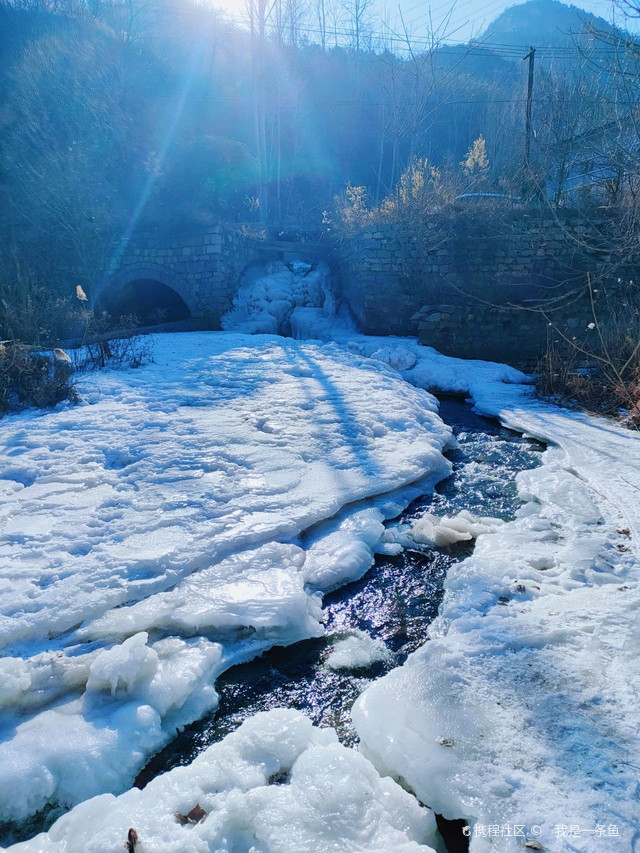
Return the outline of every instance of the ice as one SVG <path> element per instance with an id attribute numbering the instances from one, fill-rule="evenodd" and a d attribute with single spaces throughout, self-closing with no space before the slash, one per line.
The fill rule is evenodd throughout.
<path id="1" fill-rule="evenodd" d="M 436 837 L 434 816 L 391 779 L 380 777 L 366 757 L 339 745 L 333 729 L 317 729 L 299 712 L 279 709 L 256 715 L 219 743 L 212 745 L 188 766 L 177 768 L 151 781 L 144 790 L 133 789 L 117 797 L 105 794 L 80 804 L 56 822 L 49 832 L 12 848 L 17 853 L 96 853 L 123 848 L 131 827 L 136 831 L 140 850 L 186 853 L 208 851 L 268 850 L 281 853 L 314 853 L 318 851 L 377 853 L 382 850 L 396 850 L 402 853 L 432 853 Z M 197 822 L 181 823 L 175 815 L 188 816 L 197 805 L 206 816 Z"/>
<path id="2" fill-rule="evenodd" d="M 283 645 L 322 634 L 321 593 L 366 572 L 384 531 L 384 520 L 401 511 L 420 489 L 430 489 L 451 470 L 441 451 L 451 437 L 430 394 L 407 385 L 391 368 L 335 345 L 222 333 L 191 333 L 151 338 L 155 362 L 136 371 L 107 372 L 81 380 L 82 405 L 6 417 L 0 425 L 0 458 L 9 484 L 2 502 L 3 535 L 0 541 L 0 642 L 4 649 L 0 726 L 0 820 L 20 819 L 54 801 L 69 806 L 97 793 L 124 791 L 147 760 L 184 725 L 216 707 L 215 679 L 223 670 L 276 644 Z"/>
<path id="3" fill-rule="evenodd" d="M 140 632 L 130 637 L 121 644 L 100 653 L 90 665 L 86 691 L 110 690 L 111 696 L 115 697 L 118 691 L 129 695 L 135 687 L 150 681 L 157 672 L 159 659 L 157 653 L 146 645 L 149 635 L 145 632 Z"/>
<path id="4" fill-rule="evenodd" d="M 640 673 L 640 636 L 636 627 L 640 595 L 637 543 L 640 475 L 639 436 L 606 421 L 558 409 L 534 399 L 524 386 L 509 386 L 487 375 L 466 385 L 479 409 L 522 431 L 556 444 L 543 454 L 543 467 L 518 474 L 517 485 L 524 504 L 515 521 L 496 526 L 492 536 L 479 536 L 473 555 L 451 568 L 445 582 L 445 596 L 438 619 L 430 627 L 430 640 L 400 667 L 366 689 L 351 713 L 365 752 L 379 770 L 402 780 L 420 800 L 446 817 L 470 822 L 472 851 L 521 849 L 517 837 L 490 838 L 488 826 L 522 825 L 524 835 L 559 853 L 568 848 L 562 827 L 581 827 L 571 838 L 571 849 L 590 853 L 612 843 L 630 850 L 637 832 L 636 771 L 625 757 L 638 753 L 637 689 Z M 593 833 L 598 825 L 616 837 L 600 838 Z"/>
<path id="5" fill-rule="evenodd" d="M 31 685 L 31 680 L 26 663 L 21 658 L 4 658 L 0 660 L 0 709 L 4 706 L 10 705 L 20 700 L 27 691 Z"/>
<path id="6" fill-rule="evenodd" d="M 119 850 L 132 823 L 151 849 L 415 849 L 433 843 L 431 814 L 370 767 L 399 780 L 425 804 L 446 817 L 466 819 L 473 826 L 514 824 L 538 827 L 546 850 L 565 851 L 565 841 L 554 836 L 555 825 L 583 824 L 584 836 L 570 839 L 574 850 L 596 851 L 595 822 L 617 827 L 620 843 L 630 850 L 635 829 L 637 720 L 640 505 L 640 437 L 608 422 L 536 401 L 522 374 L 506 365 L 447 358 L 411 339 L 364 337 L 342 318 L 332 319 L 326 293 L 291 284 L 304 270 L 277 270 L 278 283 L 252 281 L 239 310 L 248 326 L 314 337 L 318 342 L 227 333 L 168 335 L 154 341 L 155 363 L 137 371 L 110 373 L 82 381 L 83 405 L 8 417 L 0 425 L 3 474 L 0 637 L 6 656 L 0 663 L 0 819 L 26 817 L 50 801 L 70 805 L 98 794 L 123 791 L 147 759 L 187 723 L 216 707 L 215 679 L 223 670 L 270 647 L 321 634 L 321 593 L 366 573 L 376 552 L 478 535 L 473 554 L 449 570 L 441 611 L 424 646 L 363 694 L 353 712 L 364 755 L 338 747 L 333 736 L 287 718 L 264 727 L 259 717 L 189 765 L 157 779 L 144 791 L 102 796 L 77 807 L 29 850 Z M 466 515 L 422 518 L 409 530 L 384 524 L 451 470 L 440 451 L 450 444 L 450 431 L 439 421 L 436 401 L 423 388 L 467 394 L 479 411 L 551 444 L 540 468 L 517 477 L 523 507 L 509 523 Z M 335 644 L 347 667 L 366 657 L 366 638 L 355 635 Z M 184 827 L 172 820 L 174 810 L 185 814 L 198 802 L 211 814 L 201 825 Z M 509 849 L 510 842 L 475 833 L 470 850 Z"/>
<path id="7" fill-rule="evenodd" d="M 77 632 L 79 637 L 93 639 L 106 636 L 125 637 L 139 631 L 161 630 L 187 636 L 204 632 L 223 640 L 250 629 L 252 634 L 275 638 L 289 638 L 290 642 L 322 633 L 320 601 L 305 590 L 301 570 L 306 556 L 298 546 L 270 543 L 262 548 L 239 553 L 186 578 L 170 591 L 158 593 L 130 606 L 111 610 L 98 619 L 88 623 Z"/>
<path id="8" fill-rule="evenodd" d="M 352 632 L 350 636 L 340 640 L 334 644 L 333 649 L 326 662 L 329 668 L 335 670 L 367 668 L 378 662 L 391 660 L 391 654 L 383 642 L 373 638 L 365 632 L 357 630 Z"/>
<path id="9" fill-rule="evenodd" d="M 306 583 L 324 590 L 331 590 L 360 577 L 370 568 L 374 559 L 374 549 L 384 533 L 384 523 L 385 513 L 375 506 L 348 512 L 328 529 L 321 527 L 311 539 L 307 552 L 303 570 Z"/>
<path id="10" fill-rule="evenodd" d="M 321 315 L 327 318 L 334 318 L 334 298 L 329 268 L 322 262 L 312 266 L 296 260 L 288 265 L 278 261 L 269 263 L 265 268 L 250 268 L 244 275 L 230 311 L 222 318 L 222 329 L 253 334 L 267 333 L 280 334 L 291 334 L 293 326 L 299 331 L 302 310 L 318 310 Z"/>
<path id="11" fill-rule="evenodd" d="M 446 515 L 439 517 L 426 513 L 414 522 L 404 532 L 417 543 L 445 547 L 459 542 L 472 540 L 483 534 L 494 533 L 503 522 L 497 518 L 477 516 L 464 510 L 453 516 Z"/>
<path id="12" fill-rule="evenodd" d="M 572 850 L 607 850 L 612 838 L 630 850 L 638 819 L 634 803 L 637 779 L 628 757 L 639 752 L 637 718 L 640 646 L 636 615 L 640 604 L 639 562 L 640 520 L 640 436 L 604 419 L 564 410 L 536 399 L 523 374 L 509 366 L 446 357 L 409 339 L 364 337 L 337 322 L 332 325 L 308 312 L 304 326 L 319 339 L 336 341 L 352 352 L 382 361 L 418 387 L 469 396 L 479 412 L 497 417 L 507 426 L 549 443 L 542 468 L 518 475 L 517 485 L 524 504 L 516 521 L 503 525 L 484 519 L 494 533 L 478 537 L 473 555 L 450 570 L 440 615 L 429 631 L 431 639 L 402 666 L 372 685 L 354 706 L 353 717 L 365 752 L 380 770 L 402 780 L 424 802 L 450 819 L 463 818 L 472 825 L 471 851 L 520 849 L 516 836 L 490 837 L 488 826 L 523 825 L 531 841 L 540 838 L 546 850 L 567 850 L 563 827 L 583 827 L 571 840 Z M 445 520 L 425 517 L 413 531 L 415 539 L 400 525 L 387 530 L 383 538 L 388 548 L 423 538 L 425 545 L 473 535 L 469 519 Z M 602 840 L 595 834 L 602 825 L 610 836 Z"/>
<path id="13" fill-rule="evenodd" d="M 84 694 L 54 704 L 34 716 L 8 718 L 11 734 L 0 746 L 0 783 L 2 815 L 17 819 L 25 818 L 50 801 L 68 806 L 105 791 L 122 790 L 125 781 L 133 778 L 149 754 L 161 748 L 178 728 L 217 706 L 217 695 L 212 685 L 215 678 L 226 667 L 220 645 L 201 638 L 190 639 L 166 638 L 148 647 L 146 634 L 142 633 L 96 656 L 87 674 L 88 680 Z"/>

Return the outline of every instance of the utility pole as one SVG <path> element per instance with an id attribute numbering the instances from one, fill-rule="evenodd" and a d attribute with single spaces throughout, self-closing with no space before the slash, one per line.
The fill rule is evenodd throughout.
<path id="1" fill-rule="evenodd" d="M 527 89 L 526 112 L 525 140 L 524 163 L 523 194 L 524 197 L 528 196 L 532 181 L 532 176 L 530 162 L 531 126 L 532 104 L 534 72 L 535 47 L 531 46 L 529 52 L 523 59 L 523 61 L 528 60 L 528 80 Z"/>

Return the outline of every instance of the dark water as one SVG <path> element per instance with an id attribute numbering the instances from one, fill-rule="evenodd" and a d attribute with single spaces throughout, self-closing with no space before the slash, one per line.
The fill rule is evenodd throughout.
<path id="1" fill-rule="evenodd" d="M 231 668 L 215 683 L 221 699 L 218 710 L 186 728 L 161 752 L 154 757 L 135 781 L 142 788 L 153 776 L 182 764 L 190 763 L 197 754 L 238 727 L 250 714 L 278 707 L 291 707 L 305 712 L 317 725 L 335 727 L 342 742 L 351 746 L 358 741 L 349 715 L 352 704 L 368 683 L 404 661 L 408 654 L 425 642 L 428 625 L 436 617 L 442 596 L 444 578 L 451 565 L 470 554 L 474 544 L 462 543 L 447 549 L 406 550 L 398 557 L 380 556 L 364 577 L 324 597 L 326 636 L 285 647 L 276 647 L 252 662 Z M 536 466 L 544 446 L 501 427 L 494 421 L 475 414 L 468 405 L 458 399 L 441 399 L 440 415 L 454 430 L 460 448 L 448 454 L 454 466 L 453 475 L 439 485 L 435 494 L 418 498 L 403 514 L 402 521 L 410 521 L 428 511 L 439 515 L 467 510 L 480 515 L 493 515 L 509 521 L 520 504 L 514 480 L 517 472 Z M 357 628 L 383 641 L 393 654 L 392 659 L 358 671 L 332 671 L 325 664 L 335 641 Z"/>

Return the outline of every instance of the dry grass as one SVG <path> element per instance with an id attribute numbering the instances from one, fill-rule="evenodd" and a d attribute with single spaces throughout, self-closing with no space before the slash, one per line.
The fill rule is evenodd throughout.
<path id="1" fill-rule="evenodd" d="M 29 346 L 11 341 L 0 342 L 0 413 L 31 407 L 43 408 L 53 406 L 65 400 L 76 402 L 77 396 L 73 382 L 73 367 L 69 362 L 53 355 L 45 355 Z"/>
<path id="2" fill-rule="evenodd" d="M 583 408 L 591 412 L 617 417 L 632 428 L 640 429 L 640 290 L 632 281 L 608 292 L 595 289 L 588 280 L 593 319 L 579 338 L 570 339 L 557 328 L 550 324 L 547 349 L 537 367 L 537 387 L 541 394 L 562 404 Z"/>

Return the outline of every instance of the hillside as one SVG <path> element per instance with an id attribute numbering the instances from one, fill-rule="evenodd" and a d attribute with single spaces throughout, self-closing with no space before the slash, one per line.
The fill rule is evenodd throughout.
<path id="1" fill-rule="evenodd" d="M 534 45 L 538 47 L 572 47 L 576 35 L 587 33 L 591 28 L 611 33 L 612 27 L 605 19 L 591 14 L 576 6 L 563 3 L 558 0 L 529 0 L 527 2 L 512 6 L 504 10 L 487 28 L 479 40 L 501 45 Z"/>

